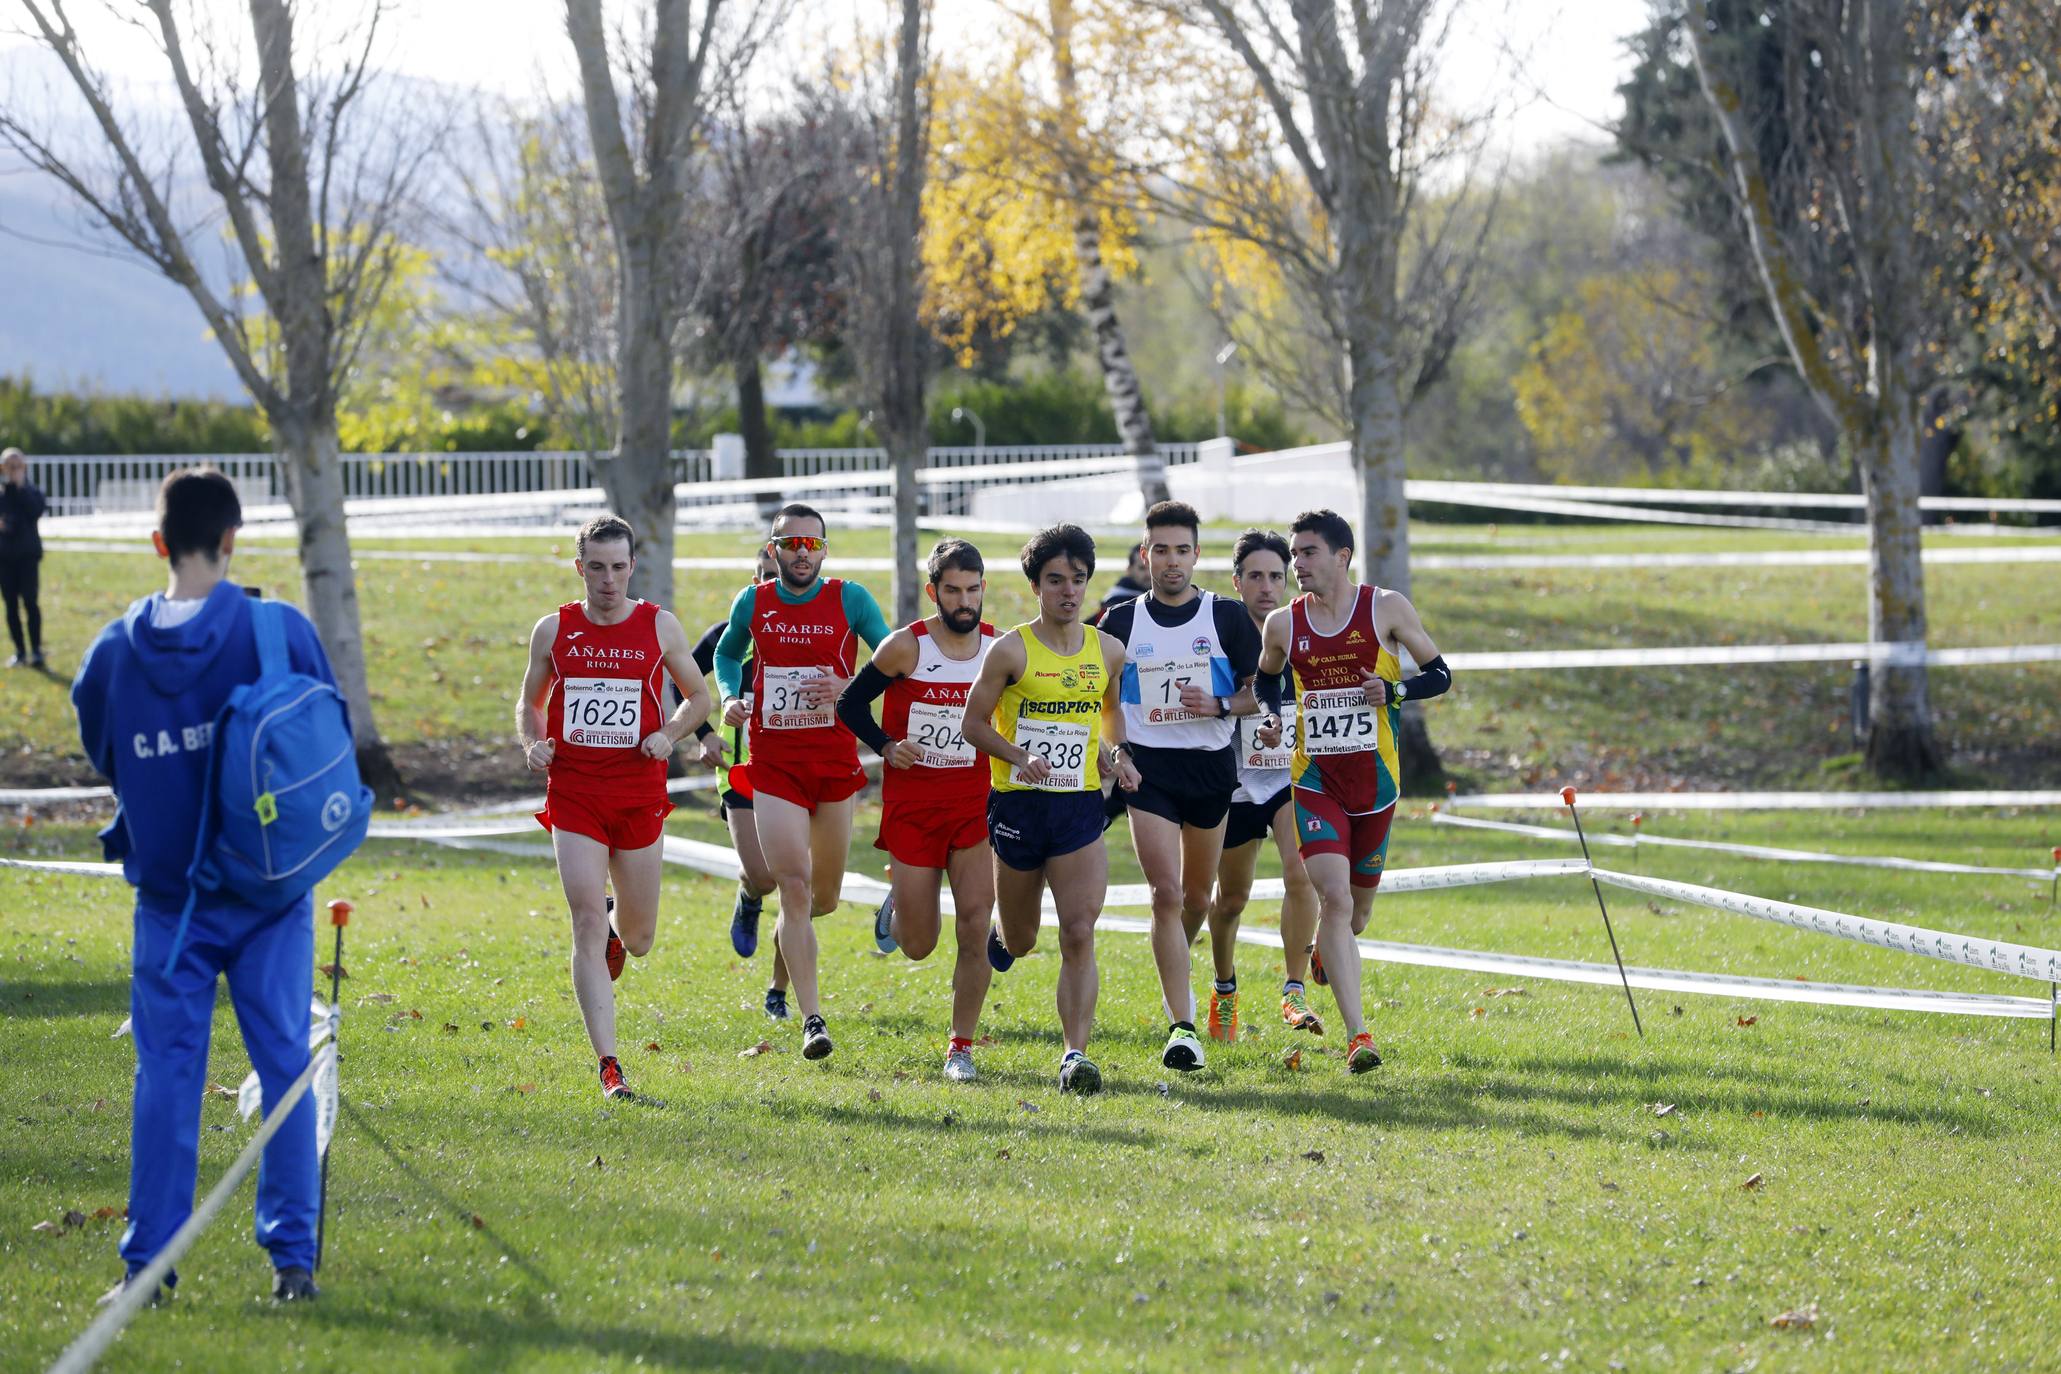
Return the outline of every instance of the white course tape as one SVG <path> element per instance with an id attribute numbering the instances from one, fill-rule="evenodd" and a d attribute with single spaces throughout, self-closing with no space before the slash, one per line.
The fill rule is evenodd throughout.
<path id="1" fill-rule="evenodd" d="M 2061 981 L 2061 951 L 1951 933 L 1724 891 L 1697 885 L 1596 868 L 1592 875 L 1602 883 L 1748 916 L 1799 929 L 1915 955 L 2053 983 Z"/>
<path id="2" fill-rule="evenodd" d="M 1476 494 L 1540 497 L 1547 496 L 1578 502 L 1619 502 L 1635 504 L 1740 506 L 1773 509 L 1865 509 L 1865 496 L 1858 494 L 1801 493 L 1528 484 L 1485 482 L 1423 482 L 1411 482 L 1411 496 L 1425 489 L 1441 487 L 1462 488 Z M 1919 499 L 1921 510 L 1974 512 L 2061 513 L 2061 500 L 2034 498 L 2001 498 L 1926 496 Z M 1423 500 L 1438 499 L 1427 493 Z"/>
<path id="3" fill-rule="evenodd" d="M 1536 877 L 1578 874 L 1587 871 L 1583 859 L 1569 858 L 1393 869 L 1382 876 L 1381 891 L 1388 893 L 1427 891 Z M 1108 888 L 1104 906 L 1121 907 L 1150 906 L 1150 891 L 1145 884 L 1122 884 Z M 1264 879 L 1253 882 L 1249 897 L 1253 900 L 1274 900 L 1284 896 L 1284 885 L 1281 879 Z M 1046 893 L 1046 907 L 1051 907 L 1050 892 Z"/>
<path id="4" fill-rule="evenodd" d="M 83 786 L 79 787 L 57 787 L 34 789 L 0 789 L 0 804 L 28 805 L 83 800 L 107 799 L 113 797 L 112 789 L 105 786 Z"/>
<path id="5" fill-rule="evenodd" d="M 2061 865 L 2052 869 L 2000 867 L 1917 860 L 1893 856 L 1849 855 L 1724 842 L 1658 836 L 1641 832 L 1630 836 L 1601 832 L 1586 836 L 1590 846 L 1642 847 L 1651 846 L 1710 851 L 1766 860 L 1835 864 L 1928 873 L 2015 876 L 2045 881 L 2061 873 Z M 1434 824 L 1523 835 L 1571 844 L 1580 843 L 1580 837 L 1571 829 L 1463 817 L 1436 810 L 1431 817 Z"/>
<path id="6" fill-rule="evenodd" d="M 28 860 L 0 857 L 0 868 L 16 868 L 32 870 L 58 875 L 102 877 L 123 877 L 123 869 L 121 864 L 80 861 L 54 861 Z"/>
<path id="7" fill-rule="evenodd" d="M 1749 665 L 1862 660 L 1894 666 L 1948 667 L 2061 661 L 2061 644 L 1930 649 L 1921 641 L 1873 643 L 1864 642 L 1702 646 L 1468 653 L 1453 652 L 1445 655 L 1453 671 L 1516 670 L 1528 671 L 1635 667 Z"/>
<path id="8" fill-rule="evenodd" d="M 2036 808 L 2061 806 L 2061 790 L 2007 791 L 1815 792 L 1803 791 L 1721 792 L 1583 792 L 1579 803 L 1586 810 L 1660 811 L 1669 810 L 1797 810 L 1971 808 Z M 1454 807 L 1559 811 L 1565 806 L 1557 792 L 1470 794 L 1454 796 L 1445 804 Z"/>
<path id="9" fill-rule="evenodd" d="M 283 1096 L 217 1184 L 145 1269 L 139 1272 L 52 1365 L 48 1374 L 79 1374 L 92 1368 L 133 1317 L 152 1300 L 163 1280 L 257 1164 L 263 1150 L 325 1067 L 333 1068 L 336 1046 L 332 1043 L 317 1051 L 310 1063 Z"/>
<path id="10" fill-rule="evenodd" d="M 1655 552 L 1608 554 L 1496 554 L 1412 555 L 1413 571 L 1683 570 L 1735 567 L 1866 567 L 1869 553 L 1863 548 L 1780 551 L 1717 551 L 1678 553 Z M 1920 557 L 1926 566 L 1986 564 L 2041 564 L 2061 562 L 2061 547 L 2005 547 L 1925 549 Z"/>
<path id="11" fill-rule="evenodd" d="M 1853 522 L 1836 522 L 1795 518 L 1691 513 L 1651 507 L 1620 505 L 1536 497 L 1498 496 L 1461 489 L 1433 497 L 1421 497 L 1410 490 L 1411 499 L 1429 500 L 1444 504 L 1606 520 L 1620 520 L 1651 524 L 1668 524 L 1726 528 L 1765 529 L 1846 536 L 1865 528 Z"/>

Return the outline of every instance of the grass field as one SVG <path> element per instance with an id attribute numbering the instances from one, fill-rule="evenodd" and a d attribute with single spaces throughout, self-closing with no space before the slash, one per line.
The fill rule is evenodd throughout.
<path id="1" fill-rule="evenodd" d="M 1553 780 L 1620 787 L 1855 784 L 1848 718 L 1849 669 L 1828 663 L 1734 670 L 1701 668 L 1463 674 L 1429 719 L 1448 766 L 1468 788 L 1531 787 Z M 485 538 L 407 547 L 534 557 L 534 562 L 458 563 L 392 558 L 403 547 L 362 540 L 359 580 L 379 724 L 427 795 L 448 799 L 488 779 L 502 795 L 521 783 L 507 723 L 528 630 L 539 615 L 577 592 L 566 543 Z M 1859 566 L 1656 570 L 1424 570 L 1412 591 L 1433 636 L 1446 652 L 1866 639 L 1865 574 Z M 147 554 L 54 552 L 43 578 L 54 674 L 0 673 L 0 785 L 89 780 L 63 696 L 78 655 L 100 625 L 162 580 L 162 565 Z M 2040 665 L 1944 669 L 1932 675 L 1932 699 L 1956 783 L 2039 786 L 2061 775 L 2061 667 Z M 2061 597 L 2037 592 L 2061 577 L 2050 565 L 1936 565 L 1927 572 L 1933 644 L 1943 646 L 2061 642 Z M 1860 541 L 1721 530 L 1420 525 L 1412 535 L 1421 553 L 1550 553 L 1861 548 Z M 1030 600 L 1014 565 L 1015 538 L 989 534 L 990 618 L 1006 626 L 1029 616 Z M 677 605 L 695 632 L 722 616 L 740 580 L 735 572 L 680 572 Z M 284 546 L 253 544 L 237 561 L 239 580 L 298 597 L 298 576 Z M 684 536 L 679 556 L 747 556 L 747 535 Z M 881 557 L 888 548 L 882 531 L 838 532 L 832 557 Z M 1990 548 L 2052 540 L 1938 536 L 1931 547 Z M 1205 553 L 1228 554 L 1231 531 L 1210 530 Z M 886 601 L 886 574 L 860 574 Z M 1227 577 L 1204 575 L 1203 584 L 1228 588 Z"/>
<path id="2" fill-rule="evenodd" d="M 333 1156 L 331 1244 L 320 1304 L 282 1312 L 259 1300 L 267 1272 L 248 1238 L 248 1187 L 183 1266 L 179 1301 L 133 1325 L 109 1367 L 477 1370 L 677 1368 L 1839 1369 L 2051 1367 L 2061 1076 L 2040 1025 L 1641 993 L 1648 1034 L 1634 1038 L 1618 991 L 1370 965 L 1374 1027 L 1390 1062 L 1365 1079 L 1272 1020 L 1277 955 L 1243 950 L 1250 1035 L 1190 1079 L 1159 1069 L 1158 996 L 1142 939 L 1105 933 L 1096 1048 L 1110 1091 L 1086 1102 L 1056 1093 L 1051 942 L 995 982 L 975 1086 L 938 1080 L 949 963 L 875 956 L 857 906 L 825 919 L 825 993 L 839 1052 L 819 1067 L 756 1010 L 765 970 L 730 955 L 725 884 L 673 869 L 657 949 L 619 984 L 626 1067 L 648 1102 L 602 1106 L 564 974 L 564 917 L 547 861 L 375 841 L 324 889 L 360 903 L 346 955 L 344 1117 Z M 119 1219 L 39 1235 L 34 1223 L 123 1204 L 130 1049 L 107 1038 L 126 1011 L 127 894 L 118 883 L 0 873 L 0 1289 L 0 1366 L 37 1367 L 79 1329 L 114 1272 Z M 1761 975 L 2038 994 L 2038 985 L 1621 894 L 1613 910 L 1631 962 Z M 1642 871 L 2042 945 L 2061 938 L 2046 892 L 2025 880 L 1813 870 L 1679 853 L 1640 856 Z M 1378 900 L 1373 935 L 1598 961 L 1609 957 L 1587 885 L 1550 879 Z M 1663 832 L 2026 866 L 2055 839 L 2052 814 L 1655 818 Z M 1399 825 L 1397 866 L 1563 853 L 1523 839 L 1435 828 L 1416 815 Z M 225 1167 L 249 1129 L 213 1096 L 203 1103 L 203 1180 Z M 81 828 L 12 829 L 0 854 L 90 854 Z M 245 1064 L 224 1003 L 209 1078 L 234 1085 Z M 713 819 L 683 808 L 674 830 L 714 838 Z M 1816 1304 L 1806 1330 L 1770 1323 Z M 1115 875 L 1136 877 L 1120 838 Z M 766 1034 L 779 1052 L 740 1058 Z"/>

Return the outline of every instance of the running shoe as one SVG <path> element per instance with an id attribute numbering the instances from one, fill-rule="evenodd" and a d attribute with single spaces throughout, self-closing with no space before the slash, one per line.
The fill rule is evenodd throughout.
<path id="1" fill-rule="evenodd" d="M 289 1266 L 276 1269 L 272 1297 L 276 1302 L 311 1301 L 320 1295 L 310 1270 L 299 1266 Z"/>
<path id="2" fill-rule="evenodd" d="M 873 930 L 876 946 L 882 954 L 893 954 L 900 947 L 891 932 L 894 903 L 891 892 L 876 909 Z"/>
<path id="3" fill-rule="evenodd" d="M 834 1048 L 824 1020 L 820 1015 L 811 1015 L 804 1019 L 804 1039 L 802 1053 L 806 1060 L 819 1060 L 828 1057 Z"/>
<path id="4" fill-rule="evenodd" d="M 1102 1086 L 1102 1077 L 1098 1069 L 1085 1055 L 1083 1051 L 1073 1050 L 1067 1052 L 1062 1061 L 1059 1076 L 1059 1085 L 1062 1091 L 1088 1095 L 1099 1091 Z"/>
<path id="5" fill-rule="evenodd" d="M 957 1082 L 972 1082 L 978 1077 L 969 1045 L 954 1042 L 949 1046 L 943 1069 L 943 1075 L 947 1080 Z"/>
<path id="6" fill-rule="evenodd" d="M 1161 1061 L 1165 1067 L 1186 1073 L 1204 1068 L 1206 1060 L 1202 1043 L 1191 1025 L 1182 1023 L 1172 1026 Z"/>
<path id="7" fill-rule="evenodd" d="M 616 906 L 616 900 L 612 894 L 605 897 L 605 910 L 609 918 L 609 931 L 605 947 L 605 960 L 611 982 L 619 980 L 626 963 L 626 951 L 612 922 L 612 916 Z"/>
<path id="8" fill-rule="evenodd" d="M 784 1021 L 790 1019 L 791 1014 L 787 1003 L 785 990 L 777 987 L 768 987 L 764 1000 L 764 1009 L 767 1016 L 776 1021 Z"/>
<path id="9" fill-rule="evenodd" d="M 1283 1020 L 1291 1029 L 1304 1030 L 1321 1037 L 1324 1030 L 1319 1017 L 1310 1006 L 1304 991 L 1298 989 L 1284 994 L 1281 1003 L 1281 1015 Z"/>
<path id="10" fill-rule="evenodd" d="M 1236 1042 L 1239 1030 L 1239 994 L 1235 989 L 1229 992 L 1220 992 L 1212 988 L 1207 1028 L 1210 1038 L 1227 1043 Z"/>
<path id="11" fill-rule="evenodd" d="M 730 933 L 733 949 L 739 958 L 752 958 L 758 946 L 758 927 L 762 909 L 762 899 L 748 896 L 740 886 L 736 897 Z"/>
<path id="12" fill-rule="evenodd" d="M 599 1060 L 599 1075 L 605 1099 L 629 1101 L 635 1096 L 628 1087 L 616 1056 L 605 1056 Z"/>
<path id="13" fill-rule="evenodd" d="M 1013 965 L 1015 958 L 1006 948 L 999 935 L 998 924 L 991 923 L 987 946 L 987 956 L 992 968 L 998 972 L 1007 972 Z"/>
<path id="14" fill-rule="evenodd" d="M 1347 1066 L 1350 1073 L 1357 1074 L 1364 1073 L 1381 1066 L 1382 1060 L 1370 1033 L 1362 1032 L 1350 1041 L 1347 1053 Z"/>
<path id="15" fill-rule="evenodd" d="M 134 1274 L 130 1274 L 100 1295 L 95 1304 L 100 1307 L 106 1307 L 116 1303 L 140 1275 L 140 1269 Z M 174 1299 L 177 1280 L 176 1271 L 168 1275 L 167 1281 L 160 1282 L 155 1293 L 146 1301 L 145 1306 L 156 1307 L 170 1302 Z"/>
<path id="16" fill-rule="evenodd" d="M 1316 946 L 1312 944 L 1309 950 L 1311 958 L 1310 966 L 1311 982 L 1319 986 L 1328 986 L 1329 981 Z"/>

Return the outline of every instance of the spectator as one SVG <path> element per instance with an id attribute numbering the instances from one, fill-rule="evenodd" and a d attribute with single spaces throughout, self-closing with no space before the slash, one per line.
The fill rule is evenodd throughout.
<path id="1" fill-rule="evenodd" d="M 45 668 L 39 598 L 39 565 L 43 551 L 37 524 L 47 507 L 43 493 L 29 480 L 26 455 L 18 448 L 9 447 L 0 456 L 0 597 L 4 597 L 7 626 L 14 652 L 7 666 Z"/>
<path id="2" fill-rule="evenodd" d="M 1143 542 L 1131 545 L 1125 569 L 1116 583 L 1089 618 L 1089 623 L 1098 625 L 1113 606 L 1135 599 L 1147 591 L 1151 582 L 1145 559 Z"/>

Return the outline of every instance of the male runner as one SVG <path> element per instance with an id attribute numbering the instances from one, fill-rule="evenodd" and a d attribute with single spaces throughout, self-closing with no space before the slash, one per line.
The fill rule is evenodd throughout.
<path id="1" fill-rule="evenodd" d="M 1287 977 L 1283 985 L 1281 1015 L 1289 1027 L 1322 1035 L 1321 1021 L 1308 1005 L 1305 990 L 1311 945 L 1317 928 L 1318 904 L 1298 851 L 1290 791 L 1290 768 L 1294 739 L 1292 722 L 1285 730 L 1289 737 L 1269 749 L 1257 740 L 1258 716 L 1245 716 L 1238 719 L 1237 756 L 1238 787 L 1231 802 L 1215 894 L 1207 914 L 1216 974 L 1208 1022 L 1210 1037 L 1228 1042 L 1236 1039 L 1239 1025 L 1235 956 L 1237 930 L 1250 893 L 1264 838 L 1272 835 L 1281 861 L 1285 890 L 1279 918 Z M 1249 529 L 1234 544 L 1234 584 L 1257 632 L 1284 599 L 1289 567 L 1289 544 L 1279 533 Z"/>
<path id="2" fill-rule="evenodd" d="M 988 936 L 988 959 L 1001 972 L 1036 944 L 1045 884 L 1050 884 L 1058 917 L 1061 961 L 1056 998 L 1064 1045 L 1059 1075 L 1061 1090 L 1089 1094 L 1101 1088 L 1101 1072 L 1085 1055 L 1099 984 L 1093 930 L 1106 894 L 1108 868 L 1099 772 L 1106 767 L 1126 791 L 1138 787 L 1138 775 L 1126 752 L 1116 688 L 1125 663 L 1119 642 L 1080 621 L 1095 560 L 1094 540 L 1078 526 L 1060 525 L 1040 531 L 1022 548 L 1021 565 L 1039 600 L 1039 616 L 994 640 L 967 699 L 962 727 L 967 740 L 989 757 L 991 789 L 986 812 L 994 856 L 998 925 Z"/>
<path id="3" fill-rule="evenodd" d="M 1298 735 L 1292 757 L 1293 799 L 1302 859 L 1320 904 L 1315 969 L 1327 972 L 1348 1035 L 1347 1066 L 1355 1074 L 1380 1066 L 1380 1055 L 1364 1025 L 1360 991 L 1362 967 L 1354 939 L 1365 929 L 1381 874 L 1400 783 L 1396 731 L 1402 701 L 1437 696 L 1450 688 L 1451 674 L 1409 601 L 1399 593 L 1360 584 L 1352 577 L 1353 535 L 1348 522 L 1329 509 L 1303 513 L 1292 525 L 1291 558 L 1302 596 L 1267 617 L 1257 686 L 1265 714 L 1257 739 L 1265 747 L 1280 744 L 1283 667 L 1292 670 Z M 1396 650 L 1399 644 L 1421 665 L 1421 675 L 1402 681 Z"/>
<path id="4" fill-rule="evenodd" d="M 749 772 L 757 837 L 781 898 L 774 935 L 803 1015 L 803 1057 L 821 1060 L 834 1050 L 820 1007 L 813 917 L 833 911 L 839 901 L 857 794 L 865 782 L 853 735 L 835 717 L 835 703 L 855 671 L 855 636 L 876 647 L 889 633 L 879 606 L 864 586 L 819 576 L 828 545 L 825 521 L 812 507 L 792 502 L 775 513 L 768 542 L 779 568 L 778 580 L 748 588 L 738 595 L 716 653 L 717 675 L 726 700 L 725 724 L 748 724 Z M 742 672 L 747 649 L 755 659 L 748 687 Z"/>
<path id="5" fill-rule="evenodd" d="M 1100 628 L 1123 645 L 1125 661 L 1120 694 L 1129 750 L 1142 782 L 1127 802 L 1132 837 L 1152 898 L 1152 944 L 1170 1027 L 1162 1064 L 1184 1073 L 1204 1067 L 1205 1054 L 1195 1026 L 1189 947 L 1202 927 L 1221 855 L 1225 822 L 1238 779 L 1233 743 L 1235 714 L 1253 712 L 1256 704 L 1246 683 L 1256 672 L 1261 638 L 1249 615 L 1237 601 L 1197 590 L 1191 579 L 1199 556 L 1199 517 L 1190 505 L 1168 500 L 1146 512 L 1144 548 L 1152 586 L 1147 594 L 1109 609 Z"/>
<path id="6" fill-rule="evenodd" d="M 956 958 L 953 974 L 953 1010 L 943 1075 L 954 1082 L 974 1080 L 973 1037 L 993 972 L 984 952 L 995 888 L 985 811 L 991 770 L 962 733 L 966 698 L 996 631 L 982 620 L 985 566 L 977 548 L 963 540 L 947 539 L 937 544 L 928 561 L 928 594 L 938 612 L 890 635 L 841 696 L 837 714 L 848 729 L 883 758 L 881 825 L 875 847 L 891 856 L 891 891 L 876 913 L 875 940 L 884 954 L 900 949 L 912 962 L 927 958 L 939 940 L 941 879 L 948 874 L 955 908 Z M 873 720 L 871 703 L 886 696 L 881 722 Z"/>
<path id="7" fill-rule="evenodd" d="M 753 818 L 746 732 L 741 724 L 718 731 L 706 722 L 697 729 L 702 763 L 718 773 L 719 811 L 728 828 L 741 870 L 729 933 L 733 948 L 740 958 L 749 959 L 756 953 L 763 899 L 777 888 L 764 859 Z M 770 984 L 765 997 L 765 1013 L 775 1020 L 786 1020 L 791 1016 L 786 1003 L 787 971 L 776 947 Z M 694 658 L 705 674 L 713 674 L 716 647 L 728 625 L 727 618 L 711 626 L 695 646 Z M 780 573 L 770 547 L 760 546 L 753 586 L 775 580 Z M 742 673 L 749 678 L 752 664 L 748 650 Z"/>
<path id="8" fill-rule="evenodd" d="M 709 714 L 710 698 L 683 627 L 673 613 L 627 594 L 635 563 L 635 536 L 621 518 L 603 515 L 578 531 L 576 568 L 585 583 L 585 596 L 538 620 L 531 637 L 528 666 L 516 706 L 515 727 L 528 767 L 548 775 L 546 808 L 536 818 L 550 832 L 572 923 L 571 973 L 576 998 L 596 1055 L 605 1098 L 631 1098 L 616 1055 L 615 1005 L 610 983 L 621 975 L 624 951 L 643 958 L 654 941 L 662 872 L 663 821 L 673 808 L 665 791 L 666 761 L 676 744 Z M 662 674 L 670 675 L 683 700 L 669 718 L 662 709 Z"/>

